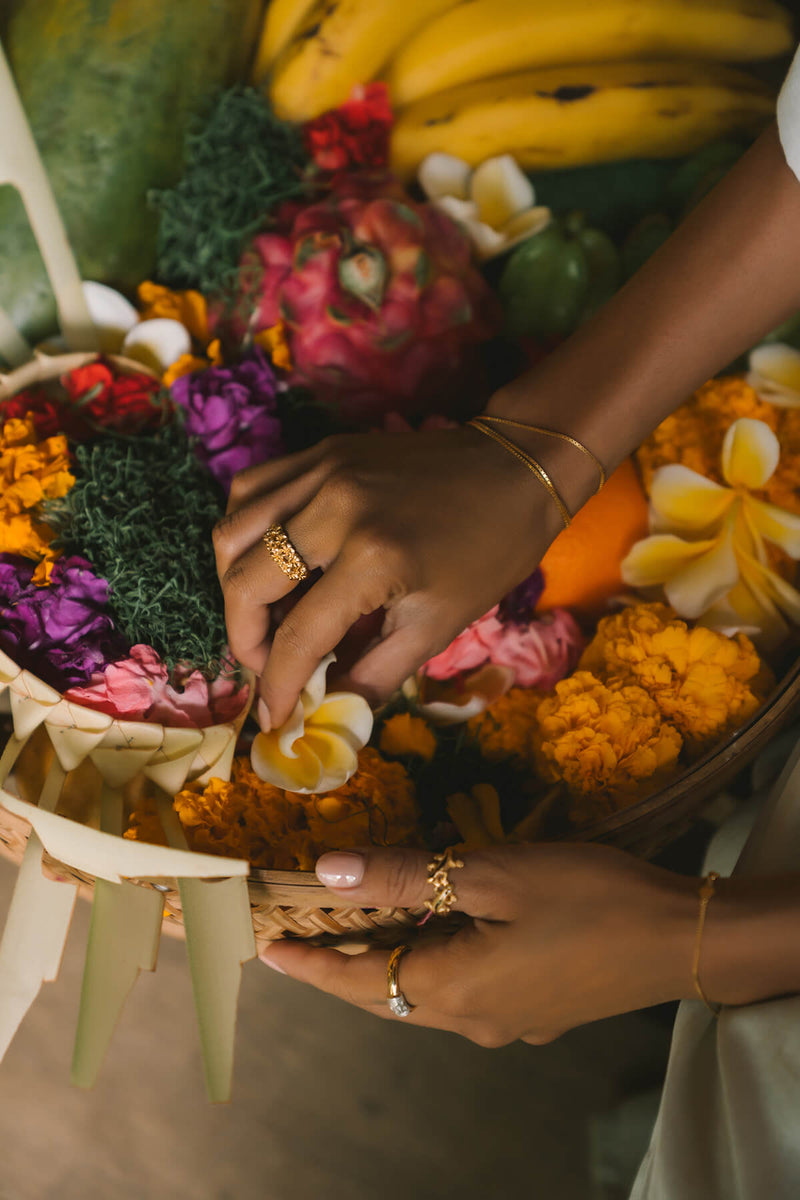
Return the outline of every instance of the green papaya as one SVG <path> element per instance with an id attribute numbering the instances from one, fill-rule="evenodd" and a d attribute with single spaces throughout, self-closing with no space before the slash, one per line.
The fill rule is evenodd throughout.
<path id="1" fill-rule="evenodd" d="M 583 214 L 574 213 L 552 222 L 546 229 L 523 242 L 509 257 L 500 279 L 498 290 L 504 310 L 506 331 L 512 338 L 566 336 L 606 301 L 619 285 L 620 266 L 618 253 L 610 239 L 600 231 L 586 226 Z"/>
<path id="2" fill-rule="evenodd" d="M 4 46 L 83 277 L 96 279 L 129 292 L 153 270 L 158 218 L 147 206 L 147 191 L 173 185 L 180 175 L 182 149 L 187 128 L 204 117 L 218 91 L 246 73 L 261 14 L 261 0 L 33 0 L 16 0 L 3 22 Z M 35 342 L 55 331 L 55 306 L 44 269 L 16 189 L 0 187 L 0 304 L 29 341 Z"/>

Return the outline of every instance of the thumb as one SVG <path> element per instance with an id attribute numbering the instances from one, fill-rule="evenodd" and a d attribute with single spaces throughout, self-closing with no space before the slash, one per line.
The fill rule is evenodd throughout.
<path id="1" fill-rule="evenodd" d="M 321 856 L 316 865 L 317 878 L 330 890 L 361 906 L 376 907 L 419 908 L 436 895 L 430 877 L 438 865 L 430 852 L 399 848 L 371 848 L 361 850 L 329 852 Z M 452 856 L 464 866 L 450 868 L 445 874 L 454 894 L 452 909 L 474 917 L 495 920 L 509 920 L 513 916 L 512 897 L 507 889 L 508 873 L 501 859 L 505 857 L 502 852 L 491 850 Z"/>

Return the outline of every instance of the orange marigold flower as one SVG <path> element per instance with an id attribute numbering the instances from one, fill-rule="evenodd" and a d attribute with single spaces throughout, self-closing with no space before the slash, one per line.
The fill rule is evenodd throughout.
<path id="1" fill-rule="evenodd" d="M 408 713 L 400 713 L 389 718 L 384 724 L 380 737 L 380 750 L 387 755 L 396 756 L 416 755 L 429 762 L 434 757 L 437 747 L 436 738 L 428 725 L 422 718 L 413 716 Z"/>
<path id="2" fill-rule="evenodd" d="M 32 559 L 53 558 L 55 553 L 49 549 L 55 533 L 50 527 L 36 519 L 36 511 L 44 500 L 62 498 L 76 482 L 71 474 L 66 437 L 56 436 L 37 442 L 33 419 L 11 419 L 0 429 L 0 552 L 18 554 Z"/>
<path id="3" fill-rule="evenodd" d="M 676 728 L 664 721 L 657 705 L 642 687 L 617 683 L 606 685 L 589 671 L 580 670 L 571 677 L 557 684 L 553 695 L 543 700 L 539 707 L 534 741 L 539 771 L 542 777 L 553 782 L 564 782 L 573 796 L 585 799 L 576 810 L 577 819 L 582 821 L 626 805 L 656 789 L 675 771 L 683 740 Z"/>
<path id="4" fill-rule="evenodd" d="M 286 323 L 280 319 L 277 324 L 255 334 L 253 341 L 267 353 L 274 367 L 287 372 L 292 370 L 293 365 L 286 332 Z"/>
<path id="5" fill-rule="evenodd" d="M 359 770 L 343 787 L 321 796 L 290 793 L 259 780 L 246 757 L 236 758 L 230 783 L 213 778 L 206 787 L 190 785 L 176 796 L 173 805 L 193 851 L 248 859 L 256 868 L 313 870 L 317 859 L 324 851 L 366 845 L 418 845 L 418 817 L 414 787 L 401 763 L 389 763 L 370 747 L 359 754 Z M 126 836 L 138 840 L 155 841 L 153 816 L 146 808 L 133 813 Z"/>
<path id="6" fill-rule="evenodd" d="M 149 281 L 139 284 L 138 293 L 142 321 L 157 318 L 166 318 L 176 320 L 184 326 L 195 341 L 205 345 L 209 338 L 207 306 L 204 296 L 196 290 L 175 291 Z"/>
<path id="7" fill-rule="evenodd" d="M 605 680 L 623 684 L 639 684 L 652 697 L 663 717 L 680 731 L 693 758 L 742 724 L 755 712 L 772 684 L 772 677 L 749 639 L 741 633 L 732 638 L 701 626 L 691 628 L 665 604 L 634 605 L 600 621 L 595 637 L 585 651 L 578 666 Z"/>
<path id="8" fill-rule="evenodd" d="M 719 483 L 724 482 L 721 472 L 722 444 L 728 428 L 739 418 L 751 418 L 765 422 L 778 437 L 782 450 L 780 462 L 765 488 L 753 495 L 793 512 L 800 512 L 800 411 L 789 409 L 781 409 L 761 399 L 742 376 L 729 376 L 710 380 L 694 393 L 690 400 L 665 419 L 637 451 L 636 458 L 648 494 L 654 472 L 666 464 L 679 463 Z"/>
<path id="9" fill-rule="evenodd" d="M 477 742 L 483 757 L 490 761 L 508 761 L 520 770 L 529 771 L 535 765 L 534 736 L 537 710 L 543 698 L 543 693 L 535 689 L 512 688 L 509 692 L 495 700 L 489 708 L 473 717 L 467 722 L 467 729 Z"/>

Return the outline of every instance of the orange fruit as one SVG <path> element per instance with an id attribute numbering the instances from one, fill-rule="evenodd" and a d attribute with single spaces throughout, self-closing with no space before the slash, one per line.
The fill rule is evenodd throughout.
<path id="1" fill-rule="evenodd" d="M 546 586 L 537 606 L 539 613 L 559 606 L 589 613 L 603 608 L 606 601 L 624 589 L 619 567 L 634 543 L 648 534 L 648 504 L 633 460 L 627 459 L 610 477 L 602 490 L 588 501 L 565 530 L 555 539 L 540 564 Z"/>

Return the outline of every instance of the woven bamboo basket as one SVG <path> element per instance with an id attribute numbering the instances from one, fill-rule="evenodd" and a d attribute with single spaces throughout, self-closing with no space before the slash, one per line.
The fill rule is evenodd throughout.
<path id="1" fill-rule="evenodd" d="M 796 662 L 755 715 L 740 729 L 660 791 L 603 820 L 570 835 L 571 840 L 604 842 L 646 858 L 654 855 L 689 828 L 707 802 L 741 771 L 800 709 L 800 660 Z M 306 938 L 356 947 L 367 942 L 391 944 L 411 935 L 423 912 L 391 908 L 369 910 L 342 903 L 341 898 L 327 891 L 312 872 L 252 870 L 248 882 L 252 920 L 258 945 L 282 938 Z M 77 354 L 51 359 L 43 356 L 0 381 L 0 398 L 93 360 L 94 355 Z M 21 861 L 30 828 L 24 820 L 0 806 L 0 854 L 16 862 Z M 164 897 L 164 931 L 181 933 L 182 915 L 178 889 L 167 882 L 158 886 Z M 56 876 L 79 882 L 83 896 L 91 896 L 94 879 L 74 867 L 45 855 L 45 867 Z M 38 788 L 18 772 L 18 789 L 24 798 L 34 798 Z M 141 370 L 141 365 L 117 359 L 119 368 Z M 156 886 L 150 881 L 141 880 L 142 886 Z M 45 768 L 45 756 L 38 769 Z"/>

